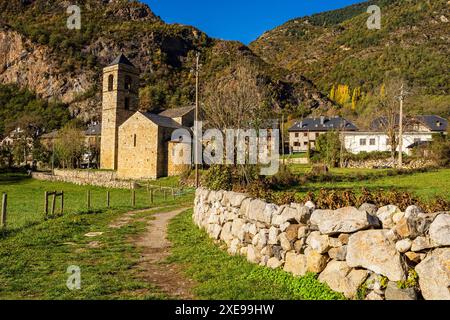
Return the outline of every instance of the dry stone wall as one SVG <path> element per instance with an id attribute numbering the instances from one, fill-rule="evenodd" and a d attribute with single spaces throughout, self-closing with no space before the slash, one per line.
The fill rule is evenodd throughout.
<path id="1" fill-rule="evenodd" d="M 54 169 L 54 175 L 46 173 L 40 173 L 36 172 L 32 173 L 32 178 L 39 180 L 51 181 L 64 182 L 71 183 L 79 185 L 89 185 L 109 188 L 128 189 L 135 188 L 135 184 L 130 182 L 131 181 L 119 180 L 117 179 L 117 175 L 115 171 L 100 171 L 78 170 L 66 170 Z"/>
<path id="2" fill-rule="evenodd" d="M 232 192 L 198 189 L 196 193 L 193 218 L 198 226 L 205 229 L 213 239 L 226 242 L 229 254 L 246 256 L 247 260 L 273 269 L 280 268 L 297 276 L 302 276 L 309 272 L 317 273 L 319 280 L 327 284 L 334 290 L 342 293 L 349 299 L 356 298 L 358 290 L 367 300 L 411 300 L 424 298 L 430 300 L 440 299 L 450 300 L 450 212 L 424 213 L 417 206 L 411 206 L 404 212 L 394 205 L 378 208 L 371 204 L 364 204 L 359 208 L 349 207 L 336 210 L 316 210 L 313 202 L 280 206 L 253 199 L 244 194 Z"/>

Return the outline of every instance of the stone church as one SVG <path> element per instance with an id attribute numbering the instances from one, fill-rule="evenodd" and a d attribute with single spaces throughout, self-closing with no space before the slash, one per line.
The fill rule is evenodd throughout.
<path id="1" fill-rule="evenodd" d="M 101 169 L 117 171 L 118 177 L 124 179 L 155 179 L 161 177 L 179 175 L 186 167 L 175 165 L 173 160 L 176 141 L 171 141 L 171 136 L 174 130 L 181 128 L 189 129 L 194 125 L 195 107 L 186 107 L 167 110 L 159 114 L 155 114 L 139 111 L 139 70 L 122 54 L 103 70 L 103 93 L 100 164 Z"/>

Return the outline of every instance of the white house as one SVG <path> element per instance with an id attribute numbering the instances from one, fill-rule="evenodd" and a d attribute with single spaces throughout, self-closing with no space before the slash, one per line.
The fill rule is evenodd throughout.
<path id="1" fill-rule="evenodd" d="M 379 132 L 344 132 L 344 144 L 347 151 L 356 154 L 363 152 L 373 152 L 377 151 L 386 152 L 391 151 L 391 147 L 389 139 L 385 133 Z M 419 142 L 431 141 L 433 137 L 431 132 L 406 132 L 403 136 L 403 152 L 410 154 L 411 149 L 406 148 L 414 143 Z M 399 149 L 397 146 L 397 152 Z"/>

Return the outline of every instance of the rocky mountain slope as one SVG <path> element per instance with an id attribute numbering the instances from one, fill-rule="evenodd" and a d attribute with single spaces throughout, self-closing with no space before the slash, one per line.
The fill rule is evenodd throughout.
<path id="1" fill-rule="evenodd" d="M 149 7 L 136 1 L 116 0 L 78 0 L 81 11 L 81 30 L 69 30 L 66 26 L 68 1 L 26 0 L 0 0 L 0 84 L 14 83 L 34 91 L 42 98 L 60 100 L 68 105 L 72 114 L 87 121 L 99 117 L 101 104 L 100 81 L 101 69 L 121 52 L 125 53 L 141 71 L 142 79 L 141 88 L 142 108 L 158 110 L 192 103 L 194 95 L 194 79 L 192 71 L 196 51 L 202 52 L 202 65 L 201 76 L 206 82 L 234 63 L 257 66 L 264 80 L 261 85 L 272 92 L 272 104 L 278 109 L 295 106 L 309 111 L 316 108 L 327 110 L 333 106 L 332 102 L 316 89 L 313 83 L 296 72 L 287 72 L 282 68 L 272 66 L 255 55 L 250 49 L 239 43 L 215 40 L 193 27 L 176 24 L 170 25 L 165 23 L 151 11 Z"/>
<path id="2" fill-rule="evenodd" d="M 376 0 L 362 3 L 338 10 L 319 14 L 309 17 L 294 19 L 264 34 L 249 47 L 267 62 L 289 70 L 301 73 L 314 82 L 322 92 L 329 93 L 333 85 L 341 84 L 349 86 L 350 90 L 360 87 L 363 93 L 373 94 L 383 82 L 390 78 L 403 78 L 412 94 L 409 100 L 410 111 L 417 113 L 436 113 L 450 117 L 450 38 L 449 34 L 450 4 L 447 0 Z M 369 15 L 366 11 L 370 4 L 380 5 L 382 16 L 381 30 L 369 30 L 366 25 Z"/>

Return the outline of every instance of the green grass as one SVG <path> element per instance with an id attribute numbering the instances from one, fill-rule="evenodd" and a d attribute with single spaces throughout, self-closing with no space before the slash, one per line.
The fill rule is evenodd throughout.
<path id="1" fill-rule="evenodd" d="M 123 211 L 119 210 L 109 210 L 91 214 L 71 214 L 36 225 L 3 239 L 0 238 L 0 299 L 153 299 L 165 299 L 158 289 L 140 279 L 134 268 L 140 257 L 139 251 L 130 243 L 129 238 L 145 231 L 146 221 L 135 221 L 120 229 L 109 229 L 108 224 L 119 217 Z M 81 290 L 69 291 L 65 284 L 69 276 L 66 272 L 70 265 L 80 266 L 81 270 Z M 88 232 L 105 232 L 101 236 L 90 238 L 83 236 Z M 139 214 L 135 217 L 151 219 L 151 211 Z M 101 248 L 90 248 L 89 243 L 93 241 L 97 241 L 101 243 Z"/>
<path id="2" fill-rule="evenodd" d="M 319 300 L 332 299 L 343 299 L 342 295 L 334 292 L 326 285 L 319 282 L 312 273 L 304 277 L 295 277 L 288 273 L 281 270 L 273 270 L 247 262 L 244 257 L 234 256 L 229 256 L 227 252 L 220 249 L 208 236 L 205 231 L 199 229 L 192 221 L 192 209 L 173 219 L 169 226 L 169 238 L 174 245 L 172 255 L 168 261 L 183 264 L 186 274 L 198 283 L 194 290 L 198 298 L 216 300 L 239 300 L 272 299 L 276 300 L 307 299 Z"/>
<path id="3" fill-rule="evenodd" d="M 295 186 L 286 191 L 295 191 L 301 194 L 305 194 L 310 191 L 317 192 L 321 189 L 356 189 L 356 191 L 366 188 L 370 190 L 390 190 L 394 189 L 409 192 L 424 200 L 431 200 L 439 196 L 450 201 L 450 169 L 442 169 L 421 173 L 394 175 L 392 170 L 356 169 L 331 169 L 331 174 L 345 181 L 339 182 L 309 182 L 300 186 Z M 303 173 L 307 172 L 308 167 L 302 167 Z M 293 171 L 299 175 L 299 168 L 297 167 Z"/>
<path id="4" fill-rule="evenodd" d="M 103 210 L 106 206 L 106 192 L 110 190 L 111 196 L 111 208 L 125 210 L 132 209 L 131 204 L 131 191 L 122 189 L 111 189 L 89 186 L 81 186 L 65 183 L 40 181 L 28 178 L 26 175 L 18 174 L 0 174 L 0 193 L 8 193 L 8 211 L 7 222 L 9 231 L 21 229 L 43 221 L 44 217 L 44 191 L 59 191 L 63 190 L 65 195 L 64 204 L 64 211 L 67 213 L 82 212 L 87 211 L 86 199 L 87 197 L 87 190 L 91 190 L 91 211 Z M 192 194 L 186 193 L 173 200 L 171 193 L 167 191 L 167 199 L 165 200 L 162 192 L 158 189 L 155 194 L 153 206 L 148 193 L 145 187 L 136 190 L 136 208 L 140 209 L 163 205 L 173 204 L 191 198 Z M 161 183 L 164 186 L 170 183 L 176 183 L 174 178 L 163 179 Z M 57 212 L 59 207 L 59 202 L 57 202 Z"/>

